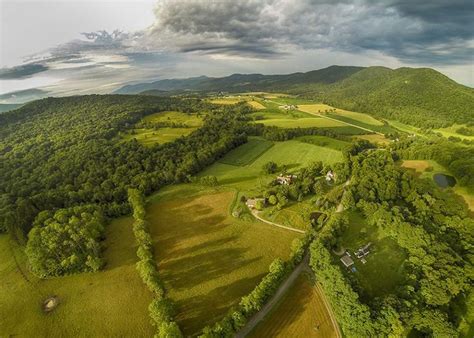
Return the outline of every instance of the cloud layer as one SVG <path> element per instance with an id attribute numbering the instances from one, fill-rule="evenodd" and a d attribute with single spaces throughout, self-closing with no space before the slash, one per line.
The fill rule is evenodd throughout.
<path id="1" fill-rule="evenodd" d="M 367 59 L 376 55 L 375 62 L 384 58 L 392 61 L 392 65 L 420 65 L 456 69 L 472 67 L 474 51 L 474 31 L 472 21 L 474 14 L 474 2 L 467 0 L 385 0 L 238 0 L 161 0 L 156 3 L 154 25 L 136 32 L 102 31 L 82 33 L 82 38 L 65 43 L 33 56 L 20 66 L 0 69 L 0 80 L 25 79 L 38 73 L 90 83 L 91 79 L 105 77 L 114 82 L 135 80 L 139 81 L 172 74 L 179 76 L 192 75 L 187 73 L 181 74 L 177 71 L 202 69 L 202 73 L 215 69 L 228 69 L 227 73 L 237 71 L 284 72 L 291 68 L 269 69 L 269 63 L 278 66 L 284 62 L 307 62 L 314 57 L 331 61 L 330 52 L 337 61 L 342 55 L 345 64 L 368 64 Z M 314 62 L 309 66 L 301 65 L 299 71 L 314 67 Z M 120 69 L 127 69 L 127 72 L 116 73 Z"/>

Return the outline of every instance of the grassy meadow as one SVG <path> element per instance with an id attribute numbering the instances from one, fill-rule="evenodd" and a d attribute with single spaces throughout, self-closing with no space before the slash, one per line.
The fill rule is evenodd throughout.
<path id="1" fill-rule="evenodd" d="M 231 216 L 230 209 L 235 197 L 235 192 L 224 189 L 203 191 L 197 185 L 187 184 L 165 188 L 151 198 L 147 211 L 152 235 L 155 245 L 155 254 L 162 278 L 171 298 L 177 303 L 178 314 L 176 318 L 185 335 L 189 336 L 197 333 L 206 325 L 217 321 L 227 312 L 229 308 L 239 302 L 240 298 L 250 292 L 267 271 L 270 263 L 277 257 L 288 258 L 292 240 L 300 235 L 256 221 L 242 221 Z"/>
<path id="2" fill-rule="evenodd" d="M 296 140 L 281 142 L 275 142 L 273 146 L 269 148 L 264 152 L 259 154 L 257 158 L 252 162 L 245 165 L 232 165 L 227 163 L 236 163 L 235 153 L 240 153 L 244 150 L 248 151 L 254 154 L 254 150 L 245 144 L 234 150 L 225 156 L 218 162 L 212 165 L 201 172 L 199 176 L 203 176 L 212 175 L 217 177 L 219 184 L 243 191 L 258 193 L 261 184 L 266 184 L 277 175 L 266 175 L 262 173 L 262 168 L 265 163 L 272 161 L 281 167 L 286 166 L 289 171 L 295 171 L 315 161 L 322 161 L 323 163 L 330 164 L 342 161 L 343 156 L 341 151 L 322 146 L 307 143 Z M 268 141 L 261 138 L 254 138 L 253 147 L 264 147 L 256 145 L 259 143 L 267 144 Z"/>
<path id="3" fill-rule="evenodd" d="M 324 338 L 337 337 L 337 332 L 333 325 L 329 314 L 324 304 L 323 296 L 308 274 L 303 273 L 297 279 L 294 284 L 281 301 L 274 309 L 255 329 L 249 336 L 253 338 L 266 337 L 284 338 L 289 337 L 305 337 Z"/>
<path id="4" fill-rule="evenodd" d="M 273 142 L 269 141 L 259 138 L 249 138 L 248 142 L 237 148 L 228 153 L 224 158 L 219 161 L 221 163 L 237 166 L 242 166 L 250 164 L 256 160 L 260 156 L 273 146 Z"/>
<path id="5" fill-rule="evenodd" d="M 324 104 L 304 104 L 298 106 L 298 110 L 312 114 L 320 114 L 324 115 L 329 113 L 336 116 L 344 117 L 366 124 L 374 126 L 381 126 L 384 124 L 378 120 L 367 114 L 349 111 L 337 108 Z"/>
<path id="6" fill-rule="evenodd" d="M 462 127 L 468 127 L 465 125 L 454 124 L 454 125 L 444 128 L 436 129 L 433 131 L 441 133 L 444 137 L 451 137 L 449 136 L 457 137 L 461 139 L 472 140 L 474 140 L 474 136 L 470 136 L 461 134 L 457 132 L 458 129 Z M 472 127 L 468 129 L 474 130 L 472 128 Z"/>
<path id="7" fill-rule="evenodd" d="M 155 129 L 153 128 L 135 128 L 128 132 L 122 134 L 122 138 L 127 141 L 130 140 L 135 139 L 143 145 L 145 146 L 149 146 L 171 142 L 180 137 L 188 135 L 201 126 L 203 122 L 202 117 L 195 114 L 188 114 L 180 112 L 171 111 L 169 112 L 161 112 L 144 117 L 141 122 L 148 123 L 176 123 L 181 125 L 185 125 L 185 127 L 163 127 Z"/>
<path id="8" fill-rule="evenodd" d="M 340 127 L 345 126 L 345 124 L 337 121 L 322 118 L 312 117 L 307 118 L 303 118 L 295 119 L 290 118 L 270 119 L 266 119 L 258 122 L 268 126 L 273 126 L 283 128 L 300 128 L 323 127 Z"/>
<path id="9" fill-rule="evenodd" d="M 149 337 L 153 335 L 154 330 L 150 323 L 147 309 L 151 299 L 151 295 L 144 285 L 135 268 L 136 258 L 135 242 L 131 227 L 132 218 L 120 218 L 107 225 L 104 257 L 107 262 L 105 269 L 96 273 L 88 273 L 48 279 L 38 279 L 28 271 L 26 258 L 21 248 L 11 242 L 7 235 L 0 235 L 0 337 L 92 337 L 121 336 Z M 58 296 L 59 306 L 50 313 L 43 313 L 42 302 L 50 296 Z"/>

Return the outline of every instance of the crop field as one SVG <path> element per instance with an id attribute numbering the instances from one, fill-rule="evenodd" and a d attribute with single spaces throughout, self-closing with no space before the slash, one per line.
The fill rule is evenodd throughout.
<path id="1" fill-rule="evenodd" d="M 230 105 L 235 104 L 240 102 L 245 101 L 245 99 L 237 97 L 224 97 L 226 98 L 221 98 L 213 99 L 209 102 L 216 104 Z"/>
<path id="2" fill-rule="evenodd" d="M 270 148 L 273 146 L 273 142 L 257 138 L 249 138 L 248 142 L 237 148 L 228 153 L 224 158 L 219 161 L 221 163 L 237 166 L 242 166 L 250 164 Z"/>
<path id="3" fill-rule="evenodd" d="M 264 105 L 257 101 L 253 100 L 254 101 L 249 101 L 248 104 L 250 105 L 254 108 L 258 110 L 266 109 L 266 107 Z"/>
<path id="4" fill-rule="evenodd" d="M 161 112 L 150 115 L 143 118 L 142 122 L 159 123 L 175 123 L 187 126 L 185 127 L 164 127 L 155 129 L 149 128 L 136 128 L 126 133 L 122 133 L 122 139 L 128 141 L 135 139 L 144 146 L 152 146 L 156 144 L 161 144 L 173 141 L 180 137 L 189 135 L 195 130 L 202 125 L 203 122 L 202 117 L 195 114 L 189 114 L 171 111 L 172 112 Z"/>
<path id="5" fill-rule="evenodd" d="M 23 337 L 95 337 L 118 336 L 152 336 L 154 331 L 150 323 L 147 309 L 152 297 L 141 280 L 135 268 L 136 258 L 136 249 L 131 227 L 132 218 L 120 218 L 107 225 L 104 257 L 107 262 L 105 269 L 97 273 L 88 273 L 48 279 L 38 279 L 29 272 L 26 265 L 26 258 L 20 248 L 12 243 L 7 235 L 0 235 L 0 337 L 16 336 Z M 53 294 L 59 298 L 59 306 L 47 315 L 42 311 L 42 302 Z"/>
<path id="6" fill-rule="evenodd" d="M 248 191 L 259 191 L 259 185 L 267 183 L 276 176 L 274 175 L 263 175 L 262 168 L 265 163 L 272 161 L 281 167 L 286 166 L 289 171 L 296 170 L 307 165 L 312 162 L 317 161 L 321 161 L 327 164 L 332 164 L 343 160 L 342 152 L 326 147 L 319 146 L 294 140 L 282 142 L 275 142 L 273 146 L 266 151 L 250 164 L 245 166 L 237 166 L 225 164 L 224 163 L 236 161 L 231 153 L 223 157 L 219 162 L 212 165 L 199 174 L 201 176 L 212 175 L 216 176 L 220 184 L 241 190 Z M 244 147 L 250 152 L 254 152 L 243 145 L 238 148 L 234 151 L 241 151 L 238 149 Z M 256 139 L 260 142 L 269 142 L 263 139 Z"/>
<path id="7" fill-rule="evenodd" d="M 266 337 L 305 337 L 324 338 L 337 337 L 337 332 L 333 325 L 329 314 L 324 304 L 323 296 L 307 274 L 301 274 L 297 279 L 294 284 L 278 305 L 275 308 L 255 329 L 249 336 L 253 338 Z"/>
<path id="8" fill-rule="evenodd" d="M 264 124 L 268 126 L 274 126 L 282 128 L 299 128 L 322 127 L 338 127 L 345 126 L 345 124 L 337 121 L 322 118 L 312 117 L 307 118 L 291 119 L 284 118 L 278 119 L 266 119 L 257 122 Z"/>
<path id="9" fill-rule="evenodd" d="M 234 305 L 239 302 L 240 298 L 250 292 L 267 271 L 270 263 L 277 257 L 287 259 L 290 252 L 291 241 L 300 235 L 256 221 L 248 222 L 231 217 L 230 208 L 235 196 L 235 191 L 212 191 L 197 193 L 196 185 L 188 184 L 165 188 L 152 198 L 147 210 L 151 231 L 155 245 L 155 254 L 161 275 L 170 296 L 177 304 L 177 321 L 186 336 L 197 334 L 203 327 L 220 319 Z"/>
<path id="10" fill-rule="evenodd" d="M 346 117 L 359 122 L 374 126 L 381 126 L 384 124 L 378 120 L 367 114 L 349 111 L 341 109 L 335 108 L 331 106 L 324 104 L 304 104 L 298 106 L 298 109 L 304 112 L 315 114 L 319 113 L 324 115 L 329 112 L 337 116 Z"/>
<path id="11" fill-rule="evenodd" d="M 394 292 L 404 279 L 403 264 L 406 258 L 406 254 L 404 250 L 398 246 L 396 242 L 389 238 L 378 239 L 376 227 L 368 225 L 362 215 L 356 212 L 347 213 L 350 221 L 349 228 L 342 234 L 339 245 L 350 252 L 355 263 L 356 272 L 351 272 L 345 269 L 340 261 L 338 256 L 334 255 L 335 263 L 341 266 L 351 278 L 356 278 L 362 289 L 362 296 L 371 299 L 375 297 L 386 295 Z M 359 259 L 355 257 L 354 251 L 371 242 L 370 253 L 366 257 L 367 263 L 363 264 Z"/>
<path id="12" fill-rule="evenodd" d="M 457 132 L 458 129 L 462 127 L 466 127 L 466 125 L 461 125 L 455 124 L 455 125 L 448 127 L 444 128 L 436 129 L 433 131 L 441 133 L 444 137 L 451 137 L 449 136 L 457 137 L 463 139 L 470 140 L 474 140 L 474 136 L 470 136 L 461 134 Z M 472 126 L 470 129 L 473 130 Z"/>

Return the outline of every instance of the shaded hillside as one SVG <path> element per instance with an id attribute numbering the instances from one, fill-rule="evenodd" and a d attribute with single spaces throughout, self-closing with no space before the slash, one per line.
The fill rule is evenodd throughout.
<path id="1" fill-rule="evenodd" d="M 150 83 L 144 83 L 125 86 L 115 91 L 116 94 L 135 94 L 153 90 L 176 91 L 227 91 L 231 92 L 259 90 L 272 90 L 279 89 L 286 90 L 289 86 L 302 84 L 317 83 L 326 85 L 340 81 L 364 69 L 360 67 L 350 67 L 332 66 L 327 68 L 303 73 L 296 73 L 284 75 L 241 74 L 233 74 L 229 76 L 220 78 L 214 78 L 203 76 L 184 79 L 169 79 L 161 80 Z"/>
<path id="2" fill-rule="evenodd" d="M 199 77 L 184 79 L 162 80 L 145 84 L 129 85 L 121 88 L 115 93 L 139 93 L 153 90 L 178 92 L 191 91 L 213 92 L 218 91 L 234 92 L 267 91 L 285 92 L 317 100 L 338 107 L 367 113 L 427 128 L 435 128 L 452 125 L 454 123 L 462 124 L 474 121 L 474 89 L 459 84 L 433 69 L 423 68 L 401 68 L 393 70 L 385 67 L 360 67 L 332 66 L 327 68 L 308 72 L 283 75 L 235 74 L 220 78 Z"/>
<path id="3" fill-rule="evenodd" d="M 401 68 L 394 70 L 381 67 L 371 67 L 363 70 L 342 81 L 326 87 L 319 88 L 319 92 L 305 94 L 329 104 L 344 108 L 376 115 L 423 127 L 437 127 L 446 126 L 456 123 L 460 124 L 474 121 L 474 90 L 459 84 L 433 69 L 423 68 L 418 69 L 410 68 Z"/>

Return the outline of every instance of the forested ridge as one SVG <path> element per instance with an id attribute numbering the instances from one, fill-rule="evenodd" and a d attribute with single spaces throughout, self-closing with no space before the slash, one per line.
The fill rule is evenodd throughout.
<path id="1" fill-rule="evenodd" d="M 449 126 L 455 123 L 462 124 L 472 122 L 474 118 L 474 90 L 457 83 L 441 73 L 429 68 L 406 68 L 392 69 L 384 67 L 369 67 L 331 66 L 326 68 L 308 72 L 279 75 L 245 74 L 235 74 L 220 78 L 199 77 L 195 78 L 163 80 L 151 83 L 125 86 L 115 92 L 120 93 L 138 93 L 155 89 L 176 92 L 185 92 L 191 90 L 198 92 L 226 91 L 231 92 L 249 92 L 260 91 L 289 93 L 301 97 L 312 99 L 340 108 L 369 114 L 388 119 L 396 120 L 423 128 L 436 128 Z"/>
<path id="2" fill-rule="evenodd" d="M 112 217 L 129 213 L 130 209 L 127 199 L 127 189 L 135 188 L 146 194 L 166 184 L 183 181 L 217 159 L 231 149 L 246 141 L 246 125 L 241 114 L 251 108 L 245 105 L 222 107 L 197 100 L 132 96 L 87 96 L 40 100 L 29 104 L 15 111 L 3 114 L 0 118 L 0 135 L 2 139 L 0 151 L 0 230 L 9 232 L 23 243 L 36 217 L 41 211 L 67 209 L 87 204 L 106 217 Z M 187 137 L 169 143 L 148 148 L 142 146 L 135 141 L 125 142 L 116 137 L 119 131 L 138 121 L 143 116 L 165 110 L 176 110 L 184 112 L 207 112 L 203 127 Z M 55 275 L 87 270 L 66 262 L 72 258 L 57 256 L 53 251 L 58 248 L 52 244 L 50 252 L 44 252 L 42 257 L 46 259 L 49 266 L 36 267 L 40 275 Z M 51 229 L 50 234 L 59 241 L 60 237 L 56 224 L 60 221 L 68 231 L 73 231 L 73 223 L 70 219 L 59 221 L 47 220 L 55 215 L 48 213 L 41 223 L 36 222 L 35 226 Z M 30 258 L 39 251 L 40 241 L 30 243 Z M 64 268 L 58 269 L 51 266 L 60 264 Z M 95 270 L 101 264 L 94 264 Z M 92 236 L 97 240 L 100 236 Z"/>

